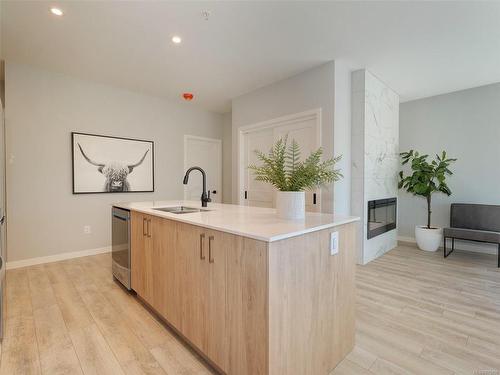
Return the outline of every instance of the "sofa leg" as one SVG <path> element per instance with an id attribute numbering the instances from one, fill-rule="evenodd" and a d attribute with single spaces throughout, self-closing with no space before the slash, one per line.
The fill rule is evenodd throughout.
<path id="1" fill-rule="evenodd" d="M 497 265 L 499 269 L 500 267 L 500 242 L 498 245 L 498 258 Z"/>
<path id="2" fill-rule="evenodd" d="M 447 257 L 446 250 L 446 244 L 447 240 L 446 242 L 447 238 L 445 237 L 444 238 L 443 254 L 445 259 Z"/>

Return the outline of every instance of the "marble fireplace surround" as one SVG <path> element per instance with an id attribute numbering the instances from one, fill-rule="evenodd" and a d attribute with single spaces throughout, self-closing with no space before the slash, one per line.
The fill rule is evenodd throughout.
<path id="1" fill-rule="evenodd" d="M 358 244 L 358 264 L 365 264 L 397 246 L 397 228 L 367 240 L 367 227 L 368 201 L 379 199 L 393 198 L 398 196 L 397 179 L 397 174 L 399 170 L 399 96 L 379 79 L 367 70 L 359 70 L 352 73 L 352 136 L 351 140 L 352 154 L 352 175 L 351 210 L 352 214 L 361 217 Z"/>

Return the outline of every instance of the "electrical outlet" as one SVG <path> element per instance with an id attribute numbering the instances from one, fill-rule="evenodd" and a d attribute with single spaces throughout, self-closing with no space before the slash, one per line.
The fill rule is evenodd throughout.
<path id="1" fill-rule="evenodd" d="M 85 225 L 83 229 L 84 233 L 86 234 L 90 234 L 91 232 L 91 226 L 89 225 Z"/>
<path id="2" fill-rule="evenodd" d="M 331 255 L 335 255 L 338 254 L 339 250 L 339 232 L 332 232 L 330 236 L 330 253 Z"/>

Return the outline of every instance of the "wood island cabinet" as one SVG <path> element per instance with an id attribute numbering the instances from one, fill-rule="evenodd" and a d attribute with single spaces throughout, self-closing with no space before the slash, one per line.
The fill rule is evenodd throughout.
<path id="1" fill-rule="evenodd" d="M 153 277 L 152 260 L 153 255 L 152 252 L 153 247 L 152 234 L 152 223 L 153 217 L 148 215 L 132 212 L 131 215 L 131 262 L 134 266 L 131 269 L 131 283 L 132 289 L 136 291 L 144 300 L 148 301 L 152 300 L 151 292 L 152 288 L 152 275 Z"/>
<path id="2" fill-rule="evenodd" d="M 132 289 L 186 338 L 206 355 L 216 365 L 223 370 L 227 368 L 228 357 L 227 352 L 226 314 L 226 251 L 235 236 L 216 231 L 207 230 L 203 228 L 153 216 L 132 212 Z"/>
<path id="3" fill-rule="evenodd" d="M 135 266 L 131 266 L 131 287 L 146 302 L 152 306 L 163 316 L 167 317 L 176 328 L 179 321 L 180 313 L 175 303 L 175 282 L 173 270 L 174 266 L 176 245 L 175 241 L 176 235 L 176 222 L 149 215 L 138 213 L 133 211 L 131 221 L 131 263 Z"/>
<path id="4" fill-rule="evenodd" d="M 151 298 L 148 302 L 175 327 L 179 327 L 180 316 L 180 312 L 175 302 L 177 297 L 175 290 L 175 273 L 173 271 L 175 263 L 174 263 L 177 258 L 176 251 L 176 222 L 157 217 L 153 217 L 152 236 L 153 240 L 152 259 L 152 267 L 150 271 L 152 274 L 152 283 L 153 289 L 150 294 Z"/>
<path id="5" fill-rule="evenodd" d="M 202 349 L 205 328 L 204 313 L 206 302 L 204 280 L 204 264 L 201 258 L 205 240 L 202 232 L 202 228 L 196 227 L 181 223 L 177 223 L 176 244 L 176 257 L 173 270 L 175 279 L 176 295 L 174 302 L 179 311 L 180 319 L 178 328 L 186 338 L 198 348 Z"/>
<path id="6" fill-rule="evenodd" d="M 226 305 L 227 280 L 226 278 L 227 266 L 226 262 L 227 254 L 231 249 L 232 235 L 216 231 L 210 230 L 206 232 L 206 244 L 208 248 L 208 253 L 205 260 L 204 279 L 204 287 L 206 302 L 204 311 L 205 315 L 205 321 L 204 342 L 203 349 L 211 360 L 220 368 L 227 371 L 228 356 L 227 349 Z"/>
<path id="7" fill-rule="evenodd" d="M 131 249 L 132 289 L 222 373 L 238 375 L 301 375 L 306 374 L 327 375 L 354 346 L 354 308 L 355 226 L 351 223 L 269 243 L 164 218 L 132 211 L 131 228 Z M 331 257 L 329 250 L 329 237 L 334 230 L 340 233 L 339 254 Z"/>

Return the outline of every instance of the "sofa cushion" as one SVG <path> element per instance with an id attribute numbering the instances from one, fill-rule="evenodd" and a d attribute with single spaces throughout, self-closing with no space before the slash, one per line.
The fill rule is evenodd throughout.
<path id="1" fill-rule="evenodd" d="M 443 232 L 444 237 L 452 237 L 460 239 L 470 240 L 475 241 L 479 241 L 495 243 L 500 243 L 500 232 L 485 231 L 479 230 L 468 229 L 460 228 L 445 228 Z"/>
<path id="2" fill-rule="evenodd" d="M 469 204 L 461 203 L 455 203 L 451 205 L 450 226 L 453 228 L 460 228 L 480 230 L 485 231 L 500 232 L 500 205 Z"/>

